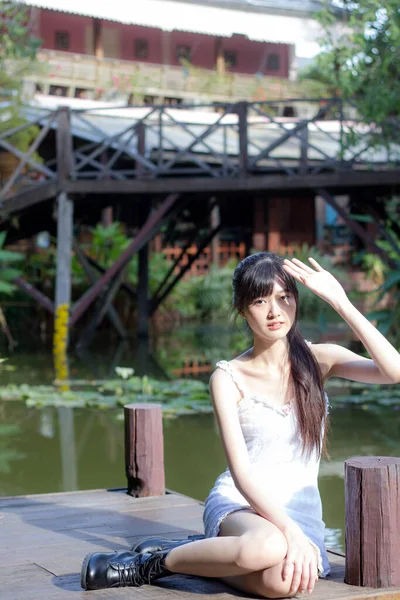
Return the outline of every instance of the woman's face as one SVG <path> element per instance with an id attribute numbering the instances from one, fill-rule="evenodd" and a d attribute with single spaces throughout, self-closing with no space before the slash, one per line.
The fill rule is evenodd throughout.
<path id="1" fill-rule="evenodd" d="M 243 315 L 247 320 L 249 326 L 257 337 L 271 341 L 275 341 L 283 338 L 287 335 L 295 320 L 296 308 L 296 302 L 292 293 L 285 289 L 282 283 L 278 280 L 274 284 L 272 292 L 270 296 L 256 298 L 248 307 L 244 312 Z"/>

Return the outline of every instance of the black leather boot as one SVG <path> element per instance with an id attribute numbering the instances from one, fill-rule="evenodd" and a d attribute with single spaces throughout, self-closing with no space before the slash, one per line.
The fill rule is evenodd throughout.
<path id="1" fill-rule="evenodd" d="M 177 547 L 190 543 L 190 542 L 205 539 L 205 535 L 192 535 L 187 538 L 181 539 L 150 538 L 147 539 L 132 547 L 131 551 L 141 553 L 150 553 L 163 551 L 167 550 L 169 551 Z"/>
<path id="2" fill-rule="evenodd" d="M 168 551 L 162 552 L 141 554 L 128 551 L 122 552 L 98 553 L 88 554 L 84 560 L 81 571 L 81 587 L 88 590 L 93 590 L 107 588 L 131 586 L 138 587 L 146 584 L 150 584 L 157 579 L 172 574 L 165 566 L 165 561 Z"/>

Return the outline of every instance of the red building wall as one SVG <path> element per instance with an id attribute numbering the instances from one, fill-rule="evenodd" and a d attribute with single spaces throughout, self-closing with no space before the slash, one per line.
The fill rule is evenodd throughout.
<path id="1" fill-rule="evenodd" d="M 181 64 L 176 56 L 176 49 L 179 45 L 191 47 L 191 62 L 195 67 L 211 69 L 215 68 L 217 37 L 180 31 L 165 32 L 159 29 L 118 23 L 109 21 L 101 21 L 103 32 L 107 29 L 112 30 L 112 38 L 117 41 L 112 58 L 119 58 L 125 60 L 135 60 L 134 39 L 145 39 L 148 43 L 148 57 L 139 61 L 157 64 L 165 64 L 178 65 Z M 242 35 L 233 35 L 232 38 L 222 38 L 222 50 L 236 52 L 236 66 L 230 67 L 230 71 L 240 73 L 254 74 L 260 72 L 266 75 L 287 78 L 289 71 L 289 45 L 264 42 L 253 41 Z M 42 47 L 46 49 L 55 49 L 55 43 L 56 31 L 64 31 L 69 33 L 69 47 L 67 51 L 80 54 L 94 54 L 94 50 L 87 47 L 87 36 L 85 29 L 94 27 L 92 18 L 55 11 L 40 9 L 39 22 L 39 35 L 43 41 Z M 267 68 L 267 57 L 271 54 L 279 55 L 279 69 L 273 70 Z"/>

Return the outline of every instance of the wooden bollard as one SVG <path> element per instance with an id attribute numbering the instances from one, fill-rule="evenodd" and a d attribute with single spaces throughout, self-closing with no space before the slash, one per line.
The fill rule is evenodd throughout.
<path id="1" fill-rule="evenodd" d="M 400 585 L 400 458 L 392 457 L 355 457 L 345 461 L 345 491 L 346 513 L 345 536 L 345 582 L 352 585 L 380 588 Z"/>
<path id="2" fill-rule="evenodd" d="M 163 444 L 162 411 L 160 404 L 131 404 L 124 406 L 125 436 L 125 469 L 128 482 L 128 494 L 135 497 L 141 497 L 165 495 L 164 449 Z"/>

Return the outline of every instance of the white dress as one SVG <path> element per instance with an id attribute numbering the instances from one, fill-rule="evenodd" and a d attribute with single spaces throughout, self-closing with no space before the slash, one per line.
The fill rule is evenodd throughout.
<path id="1" fill-rule="evenodd" d="M 246 393 L 237 370 L 228 361 L 219 361 L 216 366 L 228 372 L 241 392 L 242 398 L 238 404 L 238 413 L 241 427 L 254 473 L 261 478 L 271 483 L 271 498 L 284 507 L 288 516 L 295 521 L 319 552 L 320 561 L 318 567 L 320 576 L 325 577 L 330 571 L 324 540 L 325 525 L 322 519 L 322 506 L 317 480 L 320 460 L 315 452 L 309 457 L 303 458 L 301 440 L 297 430 L 297 416 L 292 404 L 287 404 L 282 407 L 276 407 L 264 397 Z M 218 535 L 221 522 L 230 513 L 251 506 L 236 487 L 228 467 L 217 479 L 205 503 L 205 508 L 203 517 L 206 537 L 214 537 Z"/>

